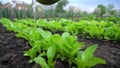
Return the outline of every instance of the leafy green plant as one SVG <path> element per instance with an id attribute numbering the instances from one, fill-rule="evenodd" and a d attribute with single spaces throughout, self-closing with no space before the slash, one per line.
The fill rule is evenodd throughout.
<path id="1" fill-rule="evenodd" d="M 47 51 L 48 64 L 50 67 L 50 68 L 54 68 L 55 63 L 54 59 L 56 54 L 56 46 L 50 46 Z"/>
<path id="2" fill-rule="evenodd" d="M 63 62 L 67 57 L 67 60 L 71 66 L 73 62 L 74 63 L 78 66 L 78 68 L 94 67 L 93 66 L 100 63 L 102 64 L 105 64 L 105 60 L 103 60 L 99 58 L 93 56 L 93 54 L 97 47 L 96 45 L 88 47 L 85 51 L 80 50 L 84 47 L 84 45 L 83 43 L 79 43 L 77 40 L 77 36 L 70 35 L 70 33 L 66 32 L 65 31 L 62 35 L 58 34 L 53 34 L 49 31 L 46 31 L 39 27 L 32 27 L 32 21 L 30 24 L 31 26 L 28 25 L 27 21 L 22 20 L 20 21 L 16 20 L 16 22 L 14 22 L 14 23 L 7 19 L 2 19 L 1 21 L 0 19 L 0 23 L 4 25 L 8 29 L 12 31 L 17 32 L 16 36 L 22 38 L 26 39 L 30 44 L 31 45 L 31 49 L 28 49 L 30 50 L 24 52 L 24 56 L 29 56 L 31 58 L 30 61 L 31 62 L 36 62 L 36 63 L 41 65 L 42 68 L 54 68 L 55 62 L 56 64 L 56 59 L 60 58 Z M 77 30 L 81 29 L 83 28 L 78 28 L 77 24 L 75 24 L 76 26 L 73 28 L 77 28 Z M 82 26 L 84 23 L 80 24 L 78 24 Z M 50 26 L 50 28 L 53 28 L 54 26 Z M 58 28 L 61 28 L 61 25 L 59 24 L 60 27 Z M 118 29 L 114 27 L 115 28 L 114 30 Z M 99 23 L 93 22 L 97 24 Z M 63 24 L 66 25 L 67 27 L 67 24 Z M 54 23 L 50 22 L 51 23 L 53 24 Z M 46 23 L 49 25 L 50 25 L 50 24 Z M 69 25 L 71 24 L 69 23 L 68 23 Z M 85 25 L 87 24 L 86 22 Z M 72 29 L 72 26 L 70 26 L 71 27 Z M 89 30 L 91 29 L 90 27 Z M 43 26 L 45 26 L 44 24 Z M 22 23 L 23 22 L 25 23 Z M 56 30 L 56 27 L 55 28 Z"/>
<path id="3" fill-rule="evenodd" d="M 40 64 L 42 68 L 50 68 L 47 63 L 45 59 L 42 57 L 39 56 L 35 58 L 34 61 L 38 64 Z"/>
<path id="4" fill-rule="evenodd" d="M 70 34 L 68 33 L 64 33 L 63 32 L 62 37 L 64 43 L 63 46 L 60 47 L 63 48 L 64 54 L 65 52 L 64 56 L 66 56 L 70 59 L 68 60 L 70 64 L 72 63 L 73 59 L 76 55 L 77 52 L 84 46 L 83 43 L 78 43 L 77 40 L 76 36 L 70 36 Z"/>
<path id="5" fill-rule="evenodd" d="M 93 56 L 93 54 L 95 51 L 97 47 L 97 45 L 94 45 L 89 47 L 84 51 L 79 51 L 76 58 L 75 57 L 75 62 L 73 63 L 77 64 L 77 67 L 80 68 L 90 68 L 96 65 L 97 64 L 106 64 L 106 61 L 104 60 Z"/>

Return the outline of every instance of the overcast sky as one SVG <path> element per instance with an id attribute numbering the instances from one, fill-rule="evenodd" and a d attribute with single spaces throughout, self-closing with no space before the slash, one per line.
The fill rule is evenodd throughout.
<path id="1" fill-rule="evenodd" d="M 110 4 L 114 4 L 114 5 L 116 9 L 120 9 L 120 0 L 68 0 L 69 2 L 70 3 L 66 6 L 71 6 L 69 5 L 76 6 L 78 8 L 80 8 L 82 10 L 89 11 L 93 11 L 95 7 L 99 4 L 103 4 L 106 5 Z M 33 1 L 31 0 L 21 0 L 19 1 L 23 1 L 29 4 Z M 12 1 L 10 0 L 0 0 L 1 1 L 4 3 Z"/>

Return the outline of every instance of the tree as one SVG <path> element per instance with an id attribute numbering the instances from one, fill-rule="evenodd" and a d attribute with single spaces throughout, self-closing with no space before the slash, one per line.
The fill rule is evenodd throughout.
<path id="1" fill-rule="evenodd" d="M 55 9 L 55 10 L 58 14 L 60 12 L 61 13 L 65 12 L 63 8 L 65 7 L 63 6 L 65 6 L 69 3 L 68 0 L 60 0 L 57 4 L 56 8 Z"/>
<path id="2" fill-rule="evenodd" d="M 0 8 L 2 6 L 2 2 L 0 0 Z"/>
<path id="3" fill-rule="evenodd" d="M 113 4 L 109 4 L 107 7 L 107 14 L 111 15 L 115 15 L 116 11 L 114 8 L 114 5 Z"/>
<path id="4" fill-rule="evenodd" d="M 100 8 L 95 8 L 93 14 L 98 15 L 98 17 L 101 13 L 101 12 Z"/>
<path id="5" fill-rule="evenodd" d="M 2 16 L 2 2 L 0 0 L 0 19 Z"/>
<path id="6" fill-rule="evenodd" d="M 70 6 L 68 10 L 68 15 L 69 17 L 73 17 L 75 8 L 74 6 Z"/>
<path id="7" fill-rule="evenodd" d="M 101 12 L 100 15 L 103 16 L 103 14 L 106 14 L 106 8 L 103 4 L 99 4 L 97 7 L 98 9 L 99 7 Z"/>
<path id="8" fill-rule="evenodd" d="M 116 16 L 120 17 L 120 9 L 118 9 L 115 14 Z"/>

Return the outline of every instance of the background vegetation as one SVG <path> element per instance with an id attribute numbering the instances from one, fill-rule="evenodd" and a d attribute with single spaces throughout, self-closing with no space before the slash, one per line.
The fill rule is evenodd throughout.
<path id="1" fill-rule="evenodd" d="M 68 0 L 61 0 L 55 5 L 49 6 L 45 6 L 38 4 L 37 4 L 35 8 L 36 8 L 35 14 L 34 15 L 33 10 L 34 3 L 33 5 L 33 3 L 29 4 L 27 4 L 23 2 L 21 3 L 23 4 L 19 5 L 19 8 L 17 5 L 13 7 L 12 4 L 9 3 L 3 4 L 0 2 L 0 18 L 8 18 L 12 19 L 16 18 L 20 19 L 29 18 L 33 18 L 34 16 L 36 13 L 36 17 L 37 19 L 42 18 L 80 18 L 80 17 L 84 18 L 88 17 L 92 18 L 97 17 L 111 17 L 109 16 L 116 17 L 120 17 L 120 9 L 115 9 L 114 5 L 112 4 L 110 4 L 106 6 L 102 4 L 100 4 L 97 6 L 96 7 L 93 12 L 89 13 L 86 11 L 81 10 L 75 7 L 76 6 L 71 6 L 67 9 L 65 11 L 64 7 L 69 3 Z M 17 3 L 13 2 L 16 4 L 19 4 Z"/>

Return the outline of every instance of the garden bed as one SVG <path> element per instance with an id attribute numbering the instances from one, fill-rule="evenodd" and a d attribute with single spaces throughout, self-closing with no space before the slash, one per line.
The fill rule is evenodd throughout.
<path id="1" fill-rule="evenodd" d="M 29 49 L 30 47 L 30 46 L 26 40 L 15 37 L 15 33 L 13 32 L 7 31 L 6 28 L 1 25 L 0 26 L 0 68 L 33 68 L 34 64 L 35 63 L 31 64 L 29 63 L 29 59 L 31 58 L 23 56 L 23 52 Z M 86 43 L 86 47 L 88 45 L 94 44 L 98 44 L 99 46 L 95 53 L 95 57 L 96 56 L 100 57 L 106 60 L 107 62 L 107 64 L 105 65 L 98 65 L 93 68 L 119 68 L 120 66 L 120 42 L 115 43 L 113 42 L 107 41 L 103 41 L 95 39 L 84 39 L 80 37 L 78 37 L 78 41 L 80 41 L 81 43 L 81 41 Z M 65 67 L 68 66 L 68 64 L 64 62 L 64 63 L 57 62 L 57 65 L 56 63 L 55 68 L 67 68 L 69 67 Z"/>

